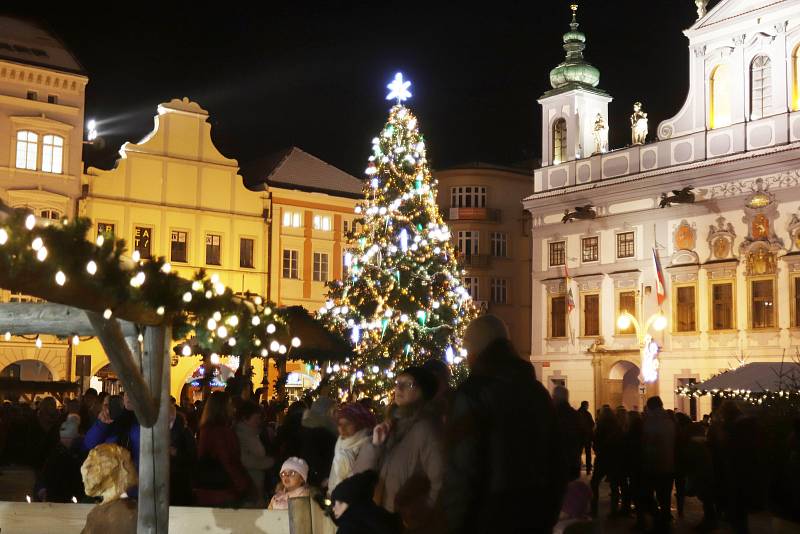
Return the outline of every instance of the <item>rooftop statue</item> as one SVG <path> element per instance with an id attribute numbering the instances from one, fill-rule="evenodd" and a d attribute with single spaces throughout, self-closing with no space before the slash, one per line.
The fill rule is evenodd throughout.
<path id="1" fill-rule="evenodd" d="M 604 153 L 608 151 L 608 126 L 602 114 L 598 112 L 594 126 L 593 132 L 595 148 L 593 154 L 600 153 Z"/>
<path id="2" fill-rule="evenodd" d="M 635 102 L 633 106 L 633 113 L 630 118 L 632 137 L 632 144 L 636 145 L 645 143 L 648 132 L 648 124 L 647 113 L 642 111 L 642 102 Z"/>
<path id="3" fill-rule="evenodd" d="M 698 19 L 702 18 L 702 17 L 706 15 L 707 9 L 708 0 L 695 0 L 695 4 L 697 8 L 697 11 Z"/>

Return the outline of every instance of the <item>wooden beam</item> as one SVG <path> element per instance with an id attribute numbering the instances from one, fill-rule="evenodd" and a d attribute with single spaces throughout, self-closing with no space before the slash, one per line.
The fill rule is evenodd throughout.
<path id="1" fill-rule="evenodd" d="M 86 315 L 95 329 L 95 333 L 111 363 L 112 367 L 120 379 L 126 391 L 130 397 L 138 420 L 141 427 L 152 427 L 156 422 L 158 416 L 157 405 L 152 396 L 150 390 L 133 358 L 118 321 L 114 319 L 107 320 L 95 312 L 85 311 Z"/>
<path id="2" fill-rule="evenodd" d="M 86 336 L 95 336 L 95 330 L 83 310 L 68 305 L 49 303 L 1 303 L 0 308 L 0 334 L 8 332 L 14 335 L 25 335 L 44 334 L 62 337 L 69 337 L 73 335 Z M 135 324 L 125 321 L 119 321 L 124 336 L 137 336 L 138 332 Z"/>
<path id="3" fill-rule="evenodd" d="M 169 393 L 169 357 L 171 333 L 169 327 L 147 327 L 144 336 L 144 348 L 142 356 L 142 373 L 149 389 L 158 395 L 158 418 L 154 426 L 150 428 L 140 427 L 139 488 L 138 515 L 138 534 L 164 534 L 168 533 L 169 515 L 169 412 L 170 408 Z"/>

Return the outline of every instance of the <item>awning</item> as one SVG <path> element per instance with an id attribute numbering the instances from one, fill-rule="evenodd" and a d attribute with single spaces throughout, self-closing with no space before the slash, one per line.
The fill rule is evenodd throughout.
<path id="1" fill-rule="evenodd" d="M 760 393 L 767 391 L 775 392 L 787 390 L 796 390 L 800 384 L 800 364 L 783 362 L 757 362 L 747 364 L 732 370 L 724 372 L 705 381 L 694 385 L 693 389 L 699 392 L 710 392 L 726 390 L 741 390 Z"/>

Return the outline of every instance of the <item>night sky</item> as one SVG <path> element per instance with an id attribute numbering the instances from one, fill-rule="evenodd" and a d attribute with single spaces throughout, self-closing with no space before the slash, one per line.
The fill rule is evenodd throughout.
<path id="1" fill-rule="evenodd" d="M 385 86 L 398 70 L 412 81 L 410 105 L 418 115 L 434 169 L 475 161 L 509 165 L 539 157 L 540 108 L 536 100 L 549 87 L 548 72 L 564 59 L 561 36 L 569 28 L 569 2 L 560 0 L 491 1 L 470 9 L 467 2 L 347 2 L 331 0 L 320 6 L 307 2 L 221 2 L 213 2 L 213 9 L 196 2 L 124 3 L 19 3 L 7 13 L 37 18 L 63 39 L 88 72 L 87 117 L 97 118 L 108 148 L 85 155 L 89 163 L 110 166 L 122 141 L 137 141 L 152 129 L 156 105 L 176 97 L 188 96 L 210 112 L 214 140 L 222 153 L 243 163 L 293 144 L 360 177 L 374 136 L 384 124 L 390 104 L 385 101 Z M 688 43 L 682 32 L 697 18 L 693 0 L 583 0 L 579 10 L 580 30 L 587 34 L 585 57 L 601 71 L 600 86 L 615 98 L 610 107 L 610 143 L 613 149 L 629 142 L 628 118 L 633 101 L 640 99 L 649 115 L 651 137 L 660 121 L 678 112 L 688 89 Z"/>

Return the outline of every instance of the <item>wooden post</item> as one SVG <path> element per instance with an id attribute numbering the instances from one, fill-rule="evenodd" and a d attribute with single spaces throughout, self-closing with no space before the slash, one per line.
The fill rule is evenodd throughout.
<path id="1" fill-rule="evenodd" d="M 139 486 L 138 519 L 138 534 L 164 534 L 168 533 L 169 517 L 169 418 L 170 413 L 169 384 L 169 374 L 170 370 L 168 353 L 171 334 L 169 327 L 147 327 L 144 336 L 144 348 L 142 358 L 142 373 L 150 391 L 157 395 L 158 415 L 155 425 L 149 428 L 141 426 L 140 433 Z"/>
<path id="2" fill-rule="evenodd" d="M 311 508 L 312 504 L 309 497 L 289 498 L 289 528 L 290 534 L 312 534 L 312 512 Z"/>

